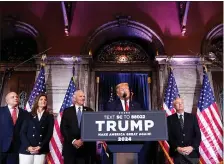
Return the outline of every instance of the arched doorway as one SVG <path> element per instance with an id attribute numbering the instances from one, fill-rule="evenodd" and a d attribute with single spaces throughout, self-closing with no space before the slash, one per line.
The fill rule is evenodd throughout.
<path id="1" fill-rule="evenodd" d="M 40 36 L 36 30 L 36 29 L 29 25 L 23 22 L 15 20 L 14 18 L 4 17 L 1 21 L 1 36 L 0 41 L 1 48 L 0 59 L 1 63 L 0 70 L 1 82 L 0 80 L 1 91 L 0 89 L 1 94 L 0 99 L 1 105 L 5 105 L 5 101 L 4 97 L 8 92 L 13 91 L 17 92 L 20 97 L 20 107 L 24 107 L 30 93 L 33 87 L 34 82 L 36 74 L 35 58 L 32 57 L 37 54 L 44 47 L 40 42 Z"/>
<path id="2" fill-rule="evenodd" d="M 151 110 L 151 98 L 150 89 L 151 91 L 149 80 L 152 72 L 148 70 L 140 71 L 134 67 L 137 65 L 146 64 L 146 63 L 150 64 L 151 58 L 145 51 L 139 43 L 128 40 L 120 40 L 112 42 L 113 43 L 106 44 L 99 49 L 96 56 L 93 56 L 94 63 L 96 67 L 104 67 L 103 69 L 96 71 L 96 75 L 99 79 L 99 83 L 96 85 L 99 85 L 99 105 L 95 108 L 99 110 L 104 110 L 105 104 L 109 101 L 117 99 L 115 88 L 118 83 L 125 82 L 129 83 L 130 88 L 133 95 L 132 99 L 134 99 L 141 104 L 143 109 L 147 110 Z M 112 67 L 120 67 L 120 70 L 113 69 Z"/>
<path id="3" fill-rule="evenodd" d="M 157 78 L 158 68 L 154 59 L 157 54 L 164 54 L 165 52 L 163 43 L 159 36 L 152 30 L 139 22 L 132 21 L 127 17 L 120 17 L 116 20 L 105 24 L 100 27 L 90 36 L 82 50 L 81 54 L 85 55 L 87 54 L 92 55 L 92 61 L 90 65 L 91 70 L 90 77 L 90 81 L 97 81 L 94 85 L 90 84 L 90 105 L 93 103 L 96 110 L 102 110 L 107 102 L 116 97 L 115 90 L 115 85 L 120 82 L 129 82 L 131 89 L 135 89 L 135 94 L 138 96 L 143 93 L 141 88 L 134 88 L 134 84 L 130 84 L 134 81 L 134 77 L 139 75 L 144 76 L 143 85 L 147 87 L 147 91 L 148 107 L 147 109 L 158 110 L 157 95 Z M 147 144 L 142 152 L 152 155 L 145 157 L 150 159 L 143 159 L 143 161 L 150 161 L 150 163 L 155 162 L 158 154 L 157 151 L 157 142 L 151 142 L 149 147 Z M 139 89 L 141 93 L 137 93 Z M 141 97 L 145 96 L 146 95 L 141 95 Z M 138 87 L 139 83 L 137 83 Z"/>
<path id="4" fill-rule="evenodd" d="M 148 93 L 153 93 L 153 96 L 151 100 L 151 109 L 158 109 L 159 107 L 157 89 L 156 91 L 157 86 L 158 76 L 157 77 L 158 69 L 157 64 L 154 59 L 156 55 L 160 54 L 161 55 L 165 54 L 164 44 L 160 37 L 151 29 L 143 24 L 139 22 L 134 21 L 128 16 L 118 16 L 116 20 L 104 24 L 95 30 L 86 42 L 83 47 L 81 53 L 83 55 L 88 55 L 92 56 L 92 61 L 90 65 L 91 70 L 90 79 L 91 81 L 95 81 L 97 78 L 97 73 L 100 72 L 144 72 L 150 75 L 148 79 L 150 87 L 152 90 Z M 91 84 L 89 93 L 91 98 L 88 103 L 93 107 L 97 109 L 99 104 L 97 97 L 95 94 L 97 90 L 97 84 Z M 140 50 L 138 51 L 128 50 L 122 49 L 119 50 L 115 48 L 124 47 L 128 45 L 127 47 L 135 47 L 135 50 Z M 123 52 L 126 55 L 122 55 Z"/>

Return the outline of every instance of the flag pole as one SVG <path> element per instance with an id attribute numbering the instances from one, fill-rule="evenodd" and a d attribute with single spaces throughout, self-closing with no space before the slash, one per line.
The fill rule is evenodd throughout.
<path id="1" fill-rule="evenodd" d="M 162 142 L 163 141 L 158 141 L 158 142 L 162 149 L 167 159 L 170 164 L 174 164 L 174 163 L 170 156 L 169 155 L 168 151 L 166 150 Z M 168 74 L 168 78 L 169 80 L 169 76 L 171 72 L 173 69 L 171 66 L 171 64 L 172 56 L 168 56 L 166 59 L 167 70 Z"/>
<path id="2" fill-rule="evenodd" d="M 167 158 L 170 164 L 174 164 L 168 153 L 161 142 L 162 141 L 158 141 L 162 149 L 165 154 L 165 155 Z"/>
<path id="3" fill-rule="evenodd" d="M 99 107 L 99 101 L 98 103 L 99 99 L 99 87 L 100 77 L 96 77 L 96 94 L 97 92 L 96 99 L 96 111 L 97 113 L 99 109 L 98 105 Z"/>

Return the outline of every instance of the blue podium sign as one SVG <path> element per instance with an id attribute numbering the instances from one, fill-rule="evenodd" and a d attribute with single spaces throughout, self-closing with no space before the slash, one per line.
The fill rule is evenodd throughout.
<path id="1" fill-rule="evenodd" d="M 151 141 L 166 140 L 168 139 L 167 128 L 167 121 L 166 116 L 164 111 L 144 111 L 122 112 L 108 112 L 84 112 L 82 117 L 81 132 L 81 136 L 82 140 L 87 141 Z"/>

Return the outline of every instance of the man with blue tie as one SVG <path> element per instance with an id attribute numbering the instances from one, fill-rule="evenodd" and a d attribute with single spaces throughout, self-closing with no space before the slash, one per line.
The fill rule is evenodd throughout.
<path id="1" fill-rule="evenodd" d="M 81 138 L 81 123 L 82 113 L 87 111 L 89 112 L 93 112 L 93 109 L 84 106 L 85 99 L 85 95 L 83 91 L 79 90 L 77 90 L 76 92 L 75 90 L 73 97 L 73 101 L 74 105 L 64 110 L 62 117 L 60 129 L 62 134 L 64 138 L 63 149 L 64 163 L 67 164 L 92 164 L 96 162 L 95 160 L 96 156 L 96 143 L 94 142 L 86 142 L 84 143 Z"/>
<path id="2" fill-rule="evenodd" d="M 1 128 L 0 137 L 0 164 L 18 164 L 19 160 L 18 161 L 19 154 L 19 150 L 21 142 L 20 141 L 20 131 L 23 121 L 27 118 L 28 114 L 28 112 L 18 107 L 19 102 L 19 98 L 17 94 L 15 92 L 11 92 L 6 95 L 6 100 L 7 106 L 1 107 L 0 108 L 0 130 Z"/>

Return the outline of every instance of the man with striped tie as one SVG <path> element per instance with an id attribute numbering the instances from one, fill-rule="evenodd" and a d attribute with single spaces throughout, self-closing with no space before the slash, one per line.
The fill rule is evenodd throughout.
<path id="1" fill-rule="evenodd" d="M 0 137 L 0 164 L 18 164 L 19 162 L 18 158 L 19 156 L 19 150 L 21 142 L 20 139 L 20 130 L 23 122 L 28 116 L 28 112 L 18 107 L 19 103 L 19 98 L 16 92 L 11 92 L 7 94 L 5 99 L 6 99 L 7 106 L 1 107 L 0 108 L 0 130 L 1 128 Z"/>
<path id="2" fill-rule="evenodd" d="M 173 157 L 174 161 L 175 164 L 197 164 L 199 161 L 199 147 L 201 140 L 201 135 L 200 130 L 196 116 L 190 113 L 184 112 L 184 106 L 183 99 L 179 98 L 176 98 L 173 103 L 175 110 L 176 108 L 176 113 L 172 115 L 170 115 L 167 119 L 169 140 L 168 140 L 170 147 L 170 156 Z"/>
<path id="3" fill-rule="evenodd" d="M 64 138 L 63 149 L 64 163 L 67 164 L 94 164 L 96 161 L 96 143 L 94 142 L 86 142 L 84 143 L 81 138 L 81 127 L 82 113 L 87 111 L 89 112 L 93 112 L 93 109 L 92 109 L 88 107 L 84 106 L 85 99 L 85 95 L 83 91 L 81 90 L 77 90 L 74 92 L 73 99 L 73 103 L 74 105 L 64 110 L 62 117 L 60 129 L 62 134 Z"/>

